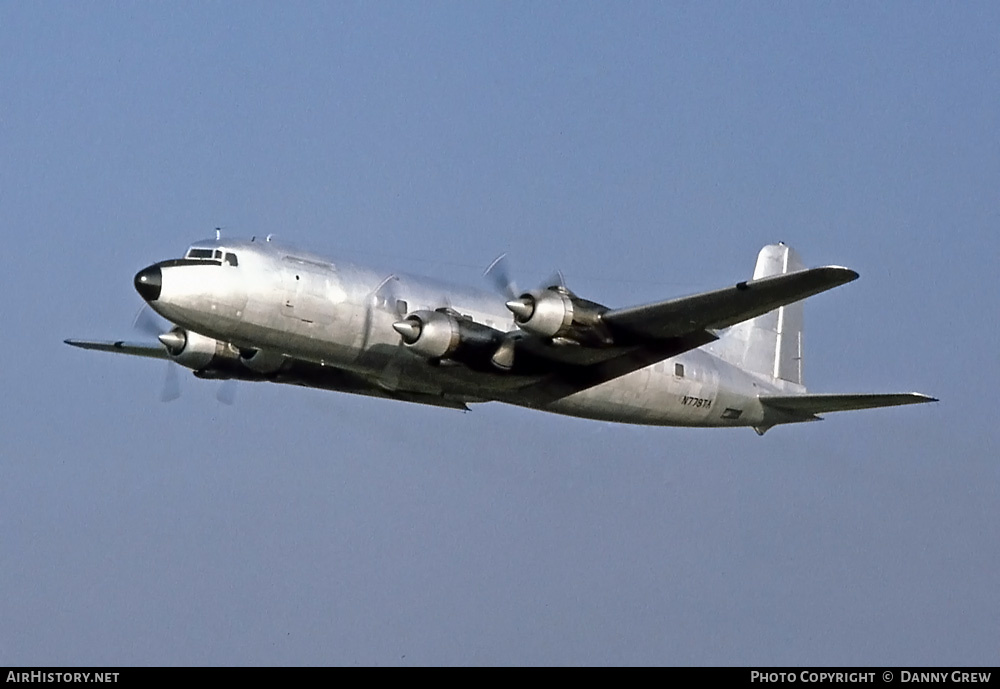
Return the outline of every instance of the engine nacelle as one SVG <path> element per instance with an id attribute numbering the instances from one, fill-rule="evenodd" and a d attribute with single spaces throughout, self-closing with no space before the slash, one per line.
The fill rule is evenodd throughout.
<path id="1" fill-rule="evenodd" d="M 240 362 L 247 368 L 257 373 L 264 374 L 274 373 L 283 367 L 286 361 L 286 357 L 279 353 L 271 351 L 251 349 L 253 350 L 244 350 L 240 349 Z"/>
<path id="2" fill-rule="evenodd" d="M 430 358 L 445 358 L 456 351 L 461 341 L 461 334 L 457 319 L 448 314 L 435 311 L 418 311 L 393 325 L 400 334 L 405 345 L 420 355 Z"/>
<path id="3" fill-rule="evenodd" d="M 573 343 L 596 347 L 610 346 L 615 340 L 601 318 L 608 309 L 600 304 L 578 297 L 563 286 L 554 286 L 541 290 L 536 290 L 522 294 L 519 298 L 506 302 L 506 306 L 514 315 L 515 321 L 521 329 L 538 336 L 549 338 L 555 343 L 562 344 Z"/>
<path id="4" fill-rule="evenodd" d="M 235 361 L 239 357 L 231 345 L 178 327 L 158 337 L 163 343 L 172 359 L 179 364 L 196 371 Z"/>
<path id="5" fill-rule="evenodd" d="M 540 336 L 553 338 L 568 335 L 573 324 L 575 310 L 573 301 L 569 294 L 553 287 L 542 290 L 536 290 L 522 294 L 517 300 L 509 301 L 507 305 L 514 315 L 515 321 L 522 329 Z"/>
<path id="6" fill-rule="evenodd" d="M 441 359 L 452 358 L 463 350 L 473 350 L 480 347 L 485 348 L 498 344 L 502 338 L 502 333 L 492 328 L 443 310 L 433 311 L 423 310 L 412 313 L 404 319 L 393 324 L 393 328 L 401 335 L 404 345 L 422 356 L 432 359 Z"/>

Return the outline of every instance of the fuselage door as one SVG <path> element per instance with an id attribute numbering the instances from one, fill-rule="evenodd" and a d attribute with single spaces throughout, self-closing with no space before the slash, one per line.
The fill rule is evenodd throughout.
<path id="1" fill-rule="evenodd" d="M 336 305 L 343 301 L 345 296 L 333 266 L 316 264 L 287 256 L 282 263 L 281 273 L 283 292 L 281 311 L 283 315 L 308 323 L 329 324 L 335 320 L 336 312 Z"/>

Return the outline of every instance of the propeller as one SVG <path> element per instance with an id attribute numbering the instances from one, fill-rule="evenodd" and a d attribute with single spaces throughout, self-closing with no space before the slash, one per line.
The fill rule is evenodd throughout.
<path id="1" fill-rule="evenodd" d="M 133 321 L 132 328 L 152 337 L 158 338 L 167 330 L 153 313 L 152 309 L 147 305 L 143 305 L 137 313 Z"/>
<path id="2" fill-rule="evenodd" d="M 514 300 L 518 298 L 519 294 L 518 290 L 510 274 L 507 258 L 507 254 L 503 253 L 496 258 L 487 268 L 484 273 L 484 277 L 488 277 L 493 283 L 496 289 L 501 295 L 506 296 L 508 300 Z"/>
<path id="3" fill-rule="evenodd" d="M 497 292 L 507 298 L 508 308 L 514 309 L 509 302 L 520 302 L 523 295 L 512 278 L 506 253 L 502 253 L 487 267 L 483 275 L 491 280 Z M 564 275 L 558 268 L 541 285 L 541 289 L 549 289 L 553 288 L 569 292 Z"/>
<path id="4" fill-rule="evenodd" d="M 160 402 L 170 402 L 180 397 L 181 392 L 178 371 L 178 367 L 175 362 L 168 360 L 166 364 L 166 369 L 164 381 L 160 396 Z"/>
<path id="5" fill-rule="evenodd" d="M 237 388 L 237 379 L 233 378 L 223 380 L 218 389 L 216 395 L 216 399 L 221 403 L 227 406 L 231 406 L 234 405 Z"/>
<path id="6" fill-rule="evenodd" d="M 375 314 L 376 310 L 389 313 L 400 318 L 405 317 L 406 313 L 400 313 L 399 307 L 401 303 L 398 292 L 399 277 L 394 274 L 388 274 L 370 294 L 367 300 L 365 333 L 366 344 L 374 326 Z M 377 384 L 388 390 L 394 390 L 398 388 L 403 363 L 403 340 L 392 354 L 379 376 Z M 399 330 L 394 324 L 393 329 Z"/>
<path id="7" fill-rule="evenodd" d="M 173 332 L 156 316 L 148 305 L 143 305 L 137 313 L 132 324 L 133 329 L 147 336 L 158 339 L 168 350 L 173 347 L 184 346 L 180 335 Z M 163 382 L 159 398 L 161 402 L 170 402 L 180 397 L 181 392 L 177 364 L 171 360 L 167 360 Z"/>
<path id="8" fill-rule="evenodd" d="M 566 282 L 565 277 L 561 270 L 556 269 L 543 284 L 545 288 L 558 288 L 564 290 L 569 291 Z"/>
<path id="9" fill-rule="evenodd" d="M 535 307 L 535 299 L 529 295 L 523 295 L 512 278 L 506 252 L 495 258 L 483 275 L 491 279 L 497 292 L 506 297 L 505 306 L 521 321 L 530 319 Z M 503 371 L 509 371 L 514 365 L 517 337 L 512 333 L 507 333 L 491 358 L 491 363 L 497 368 Z M 562 272 L 557 270 L 543 285 L 545 288 L 554 287 L 565 290 L 565 280 Z"/>
<path id="10" fill-rule="evenodd" d="M 393 329 L 397 331 L 401 337 L 403 342 L 407 344 L 412 344 L 418 340 L 422 329 L 420 325 L 412 320 L 405 319 L 396 322 L 392 324 Z"/>
<path id="11" fill-rule="evenodd" d="M 517 322 L 524 322 L 531 318 L 536 306 L 536 300 L 532 293 L 520 293 L 511 277 L 506 252 L 497 257 L 484 272 L 484 276 L 491 279 L 497 291 L 506 298 L 505 307 L 514 314 Z M 558 268 L 541 285 L 540 290 L 554 290 L 567 295 L 574 296 L 567 286 L 564 274 Z M 502 347 L 502 352 L 498 350 L 499 362 L 495 359 L 494 363 L 500 368 L 507 368 L 504 364 L 513 357 L 513 344 L 505 341 Z"/>
<path id="12" fill-rule="evenodd" d="M 144 305 L 137 313 L 133 321 L 133 328 L 143 334 L 157 339 L 169 352 L 176 353 L 182 350 L 186 343 L 185 331 L 172 329 L 168 322 L 155 315 L 149 305 Z M 161 402 L 168 402 L 178 399 L 181 395 L 180 382 L 177 363 L 172 360 L 167 360 L 163 384 L 159 398 Z M 237 387 L 237 379 L 224 379 L 218 389 L 215 397 L 220 403 L 230 406 L 234 405 Z"/>
<path id="13" fill-rule="evenodd" d="M 524 318 L 530 317 L 532 305 L 522 297 L 516 285 L 511 276 L 506 253 L 502 253 L 488 266 L 483 275 L 491 280 L 497 292 L 502 296 L 506 297 L 506 307 L 516 316 Z M 512 346 L 508 347 L 506 339 L 501 347 L 509 350 L 509 355 L 505 354 L 499 358 L 503 362 L 510 358 L 512 364 L 513 350 Z M 500 364 L 496 364 L 501 368 L 506 368 Z"/>

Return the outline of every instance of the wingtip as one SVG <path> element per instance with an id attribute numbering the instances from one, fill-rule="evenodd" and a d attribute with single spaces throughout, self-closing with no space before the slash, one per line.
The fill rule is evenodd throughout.
<path id="1" fill-rule="evenodd" d="M 843 278 L 845 283 L 853 281 L 859 278 L 860 276 L 858 272 L 845 266 L 833 265 L 824 266 L 823 269 L 839 274 Z"/>
<path id="2" fill-rule="evenodd" d="M 907 393 L 902 393 L 901 397 L 909 398 L 907 403 L 913 404 L 932 403 L 936 403 L 940 401 L 939 399 L 919 392 L 909 392 Z"/>
<path id="3" fill-rule="evenodd" d="M 63 340 L 65 344 L 75 347 L 83 349 L 87 349 L 88 341 L 70 338 Z"/>

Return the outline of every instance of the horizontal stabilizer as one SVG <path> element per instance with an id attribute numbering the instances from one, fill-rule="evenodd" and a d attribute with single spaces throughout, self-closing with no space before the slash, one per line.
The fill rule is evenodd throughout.
<path id="1" fill-rule="evenodd" d="M 900 393 L 896 394 L 810 394 L 786 396 L 772 396 L 762 395 L 759 399 L 765 406 L 796 415 L 809 416 L 822 413 L 876 408 L 939 401 L 932 397 L 918 393 Z"/>
<path id="2" fill-rule="evenodd" d="M 120 341 L 95 341 L 67 339 L 65 343 L 79 348 L 132 355 L 158 359 L 170 359 L 170 356 L 162 344 L 141 343 Z"/>

